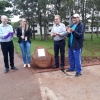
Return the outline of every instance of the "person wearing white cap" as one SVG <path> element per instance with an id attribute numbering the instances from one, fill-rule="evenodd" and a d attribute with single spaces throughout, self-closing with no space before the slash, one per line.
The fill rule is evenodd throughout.
<path id="1" fill-rule="evenodd" d="M 71 27 L 66 29 L 67 31 L 67 37 L 69 38 L 68 43 L 69 50 L 68 51 L 68 56 L 70 64 L 70 65 L 69 69 L 65 70 L 68 72 L 76 71 L 75 77 L 76 75 L 76 77 L 81 75 L 82 73 L 82 65 L 81 60 L 82 60 L 81 56 L 83 44 L 84 36 L 84 26 L 82 22 L 81 23 L 79 14 L 74 14 L 72 17 L 73 25 L 72 23 Z"/>

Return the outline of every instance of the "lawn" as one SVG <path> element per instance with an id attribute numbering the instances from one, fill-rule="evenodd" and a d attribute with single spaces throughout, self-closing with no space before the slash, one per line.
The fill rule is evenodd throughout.
<path id="1" fill-rule="evenodd" d="M 89 34 L 85 34 L 85 39 L 84 44 L 83 51 L 82 55 L 85 57 L 100 57 L 100 51 L 99 53 L 100 49 L 100 38 L 97 38 L 95 34 L 94 33 L 93 40 L 94 41 L 90 41 L 90 39 L 91 35 Z M 34 52 L 34 49 L 38 46 L 42 46 L 46 48 L 50 53 L 50 54 L 54 55 L 53 48 L 53 41 L 51 37 L 50 36 L 48 41 L 40 41 L 39 39 L 39 35 L 38 37 L 37 35 L 35 40 L 32 40 L 31 50 L 31 54 L 35 53 Z M 17 43 L 18 39 L 16 38 L 14 38 L 13 42 L 14 40 L 15 51 L 16 49 L 17 53 L 21 54 L 20 47 L 19 49 L 19 44 Z M 67 40 L 68 40 L 66 37 L 66 56 L 68 55 L 67 51 L 68 53 Z"/>

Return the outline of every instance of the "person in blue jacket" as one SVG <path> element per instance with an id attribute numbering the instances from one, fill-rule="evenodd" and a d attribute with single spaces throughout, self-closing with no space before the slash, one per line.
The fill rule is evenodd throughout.
<path id="1" fill-rule="evenodd" d="M 82 22 L 81 23 L 79 14 L 74 14 L 72 17 L 73 25 L 72 23 L 71 27 L 66 29 L 67 31 L 67 37 L 69 38 L 68 43 L 68 48 L 69 46 L 68 52 L 68 56 L 70 64 L 70 65 L 69 69 L 65 70 L 68 72 L 76 71 L 75 77 L 76 75 L 76 77 L 81 75 L 82 73 L 82 55 L 81 57 L 83 44 L 84 36 L 84 26 Z"/>

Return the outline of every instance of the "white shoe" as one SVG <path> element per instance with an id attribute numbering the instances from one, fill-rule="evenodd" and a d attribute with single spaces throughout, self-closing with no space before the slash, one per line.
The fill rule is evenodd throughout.
<path id="1" fill-rule="evenodd" d="M 26 65 L 25 63 L 23 67 L 24 67 L 25 69 Z"/>
<path id="2" fill-rule="evenodd" d="M 29 69 L 31 67 L 29 63 L 28 65 Z"/>

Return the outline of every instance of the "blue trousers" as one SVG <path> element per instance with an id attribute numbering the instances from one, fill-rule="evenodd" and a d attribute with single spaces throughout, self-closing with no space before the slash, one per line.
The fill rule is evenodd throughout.
<path id="1" fill-rule="evenodd" d="M 30 64 L 31 57 L 30 52 L 31 45 L 28 41 L 24 41 L 24 40 L 19 44 L 20 46 L 21 51 L 22 53 L 22 57 L 25 65 L 26 64 L 28 64 L 26 63 Z"/>
<path id="2" fill-rule="evenodd" d="M 60 50 L 61 60 L 61 67 L 64 67 L 65 63 L 64 64 L 65 58 L 65 40 L 62 40 L 58 41 L 54 41 L 54 48 L 55 62 L 55 66 L 59 66 L 59 55 L 58 57 L 59 53 L 59 49 Z"/>
<path id="3" fill-rule="evenodd" d="M 72 70 L 76 70 L 77 73 L 81 73 L 82 71 L 82 59 L 81 55 L 82 53 L 82 49 L 79 49 L 75 50 L 71 48 L 69 48 L 68 53 L 69 60 L 70 64 L 70 68 L 68 69 Z"/>

